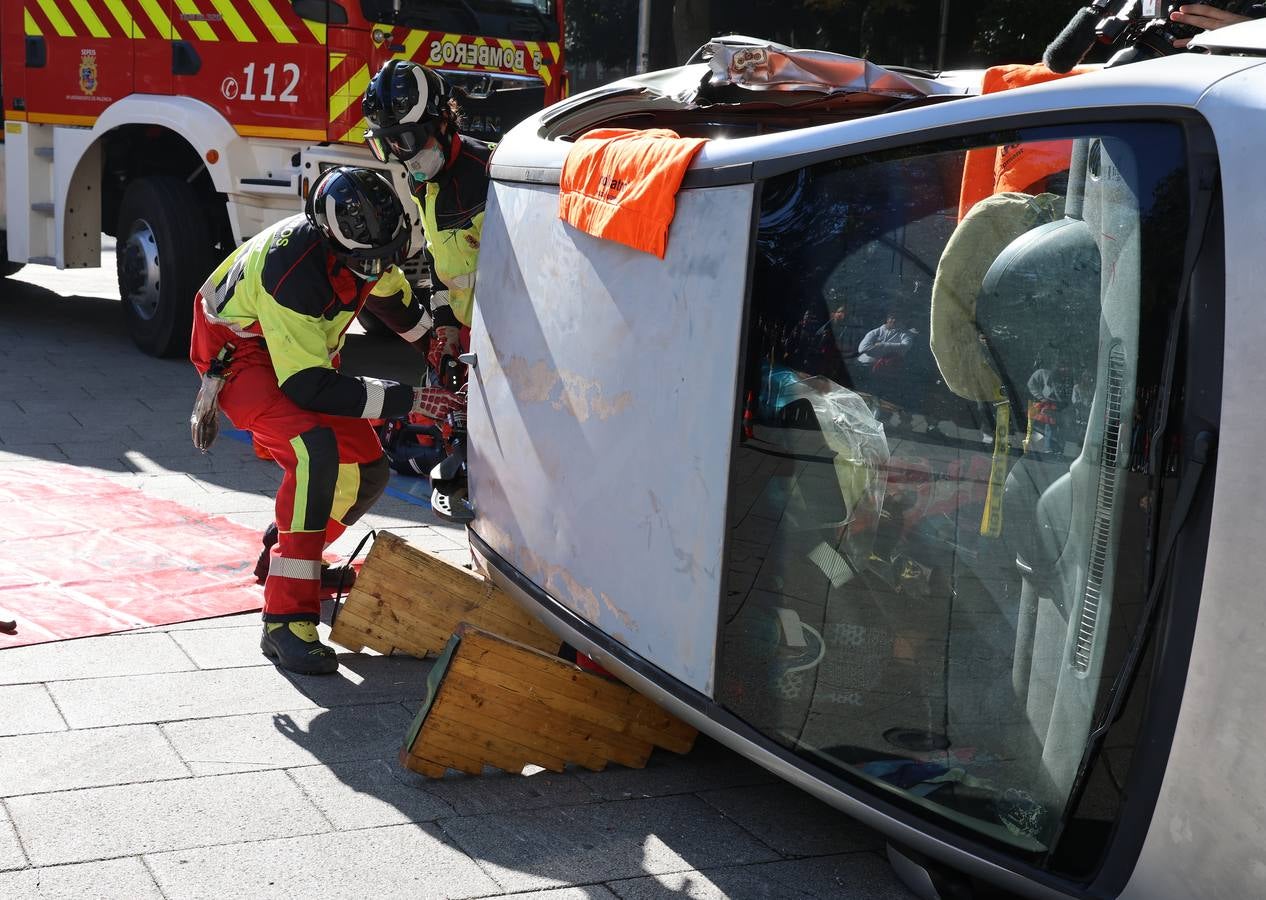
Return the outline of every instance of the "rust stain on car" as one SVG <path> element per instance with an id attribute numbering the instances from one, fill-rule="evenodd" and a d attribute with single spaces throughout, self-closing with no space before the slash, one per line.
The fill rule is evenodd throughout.
<path id="1" fill-rule="evenodd" d="M 626 390 L 613 398 L 606 397 L 602 384 L 597 380 L 566 370 L 554 370 L 544 359 L 531 362 L 514 355 L 502 367 L 516 398 L 523 402 L 549 402 L 555 410 L 568 413 L 582 423 L 594 418 L 605 421 L 629 408 L 633 401 L 632 393 Z"/>

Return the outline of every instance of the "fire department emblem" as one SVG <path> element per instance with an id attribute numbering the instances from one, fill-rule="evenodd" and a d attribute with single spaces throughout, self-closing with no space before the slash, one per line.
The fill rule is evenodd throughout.
<path id="1" fill-rule="evenodd" d="M 82 93 L 89 96 L 94 95 L 98 87 L 98 74 L 95 50 L 82 50 L 79 68 L 79 85 Z"/>

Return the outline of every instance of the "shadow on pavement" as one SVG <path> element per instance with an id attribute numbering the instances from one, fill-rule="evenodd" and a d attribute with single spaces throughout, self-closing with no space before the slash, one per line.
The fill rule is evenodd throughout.
<path id="1" fill-rule="evenodd" d="M 302 727 L 287 715 L 273 716 L 276 729 L 320 761 L 330 780 L 314 800 L 339 828 L 410 823 L 470 858 L 506 892 L 519 893 L 574 885 L 569 897 L 632 898 L 683 896 L 704 898 L 909 897 L 878 853 L 882 846 L 873 833 L 704 736 L 685 757 L 656 750 L 645 770 L 630 770 L 613 763 L 599 773 L 569 766 L 563 774 L 529 768 L 522 775 L 489 768 L 478 778 L 450 771 L 444 779 L 427 779 L 404 768 L 392 755 L 368 759 L 346 759 L 347 726 L 336 710 L 326 710 Z M 345 655 L 343 675 L 368 687 L 382 658 Z M 416 676 L 419 693 L 430 663 L 419 663 Z"/>
<path id="2" fill-rule="evenodd" d="M 113 276 L 109 269 L 62 272 L 29 266 L 16 277 L 0 280 L 0 337 L 8 347 L 0 356 L 0 452 L 98 469 L 111 474 L 187 475 L 222 489 L 271 495 L 280 483 L 280 469 L 273 463 L 256 459 L 249 445 L 221 436 L 209 455 L 200 454 L 192 445 L 187 418 L 199 383 L 196 372 L 186 359 L 156 359 L 139 352 L 127 334 L 119 301 L 106 296 L 66 295 L 19 278 L 68 282 L 86 292 L 109 293 Z M 416 383 L 421 374 L 422 357 L 398 339 L 349 333 L 343 355 L 343 371 Z M 437 521 L 425 506 L 393 503 L 393 514 L 431 525 Z"/>

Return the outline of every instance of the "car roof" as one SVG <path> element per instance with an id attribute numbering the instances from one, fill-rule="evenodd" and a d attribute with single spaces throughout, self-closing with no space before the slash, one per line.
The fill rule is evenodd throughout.
<path id="1" fill-rule="evenodd" d="M 745 89 L 744 85 L 728 84 L 723 100 L 701 88 L 715 75 L 712 67 L 702 62 L 626 78 L 575 96 L 525 120 L 508 134 L 493 157 L 492 177 L 523 181 L 529 169 L 537 173 L 527 181 L 555 181 L 572 140 L 594 127 L 668 127 L 686 134 L 693 128 L 712 138 L 693 161 L 690 174 L 726 169 L 734 181 L 771 174 L 779 162 L 802 161 L 819 154 L 838 153 L 837 147 L 879 142 L 912 132 L 964 128 L 1013 127 L 1077 121 L 1090 116 L 1139 116 L 1151 109 L 1194 109 L 1209 89 L 1223 78 L 1266 61 L 1252 56 L 1183 53 L 998 93 L 979 95 L 981 71 L 955 71 L 928 78 L 893 69 L 870 73 L 858 91 L 838 86 L 799 90 Z M 865 87 L 890 73 L 909 95 L 878 95 Z M 857 74 L 864 67 L 883 69 L 861 60 L 842 56 L 841 71 Z"/>

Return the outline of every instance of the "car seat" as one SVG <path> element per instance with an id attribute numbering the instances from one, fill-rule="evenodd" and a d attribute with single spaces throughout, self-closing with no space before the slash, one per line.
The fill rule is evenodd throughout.
<path id="1" fill-rule="evenodd" d="M 1070 167 L 1069 196 L 1062 216 L 1024 229 L 1025 217 L 1014 212 L 1026 195 L 998 195 L 972 209 L 946 247 L 947 255 L 956 241 L 971 243 L 971 220 L 983 204 L 1013 207 L 1008 222 L 1018 232 L 992 257 L 973 302 L 965 299 L 971 290 L 960 282 L 951 296 L 934 290 L 932 347 L 950 390 L 972 400 L 986 400 L 993 389 L 1006 398 L 1017 422 L 1024 422 L 1024 386 L 1043 345 L 1055 339 L 1076 366 L 1087 366 L 1096 376 L 1086 433 L 1077 456 L 1064 469 L 1025 458 L 1010 467 L 1003 490 L 1001 538 L 1014 554 L 1020 585 L 1012 666 L 1015 697 L 1036 740 L 1040 759 L 1017 759 L 1028 781 L 1038 786 L 1044 802 L 1061 805 L 1071 785 L 1094 712 L 1111 609 L 1120 498 L 1118 488 L 1127 464 L 1138 353 L 1139 200 L 1132 196 L 1134 158 L 1128 147 L 1112 139 L 1077 140 Z M 972 265 L 980 266 L 1003 230 L 994 229 L 994 243 L 977 239 Z M 1098 323 L 1081 335 L 1076 323 Z M 951 269 L 971 267 L 951 259 Z"/>

